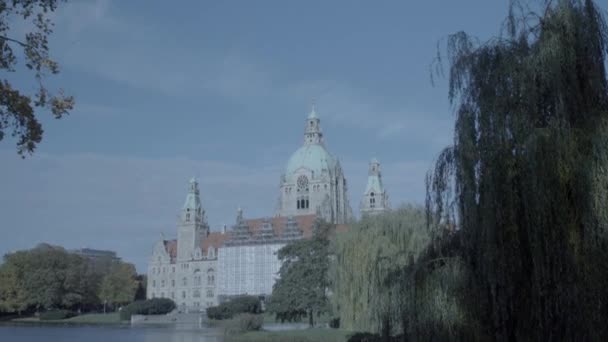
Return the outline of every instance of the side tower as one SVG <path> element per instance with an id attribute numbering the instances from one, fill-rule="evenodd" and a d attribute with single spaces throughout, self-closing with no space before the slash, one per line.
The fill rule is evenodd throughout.
<path id="1" fill-rule="evenodd" d="M 388 199 L 388 195 L 383 185 L 379 162 L 374 158 L 370 161 L 369 168 L 367 185 L 361 201 L 360 208 L 361 216 L 380 213 L 390 209 L 390 205 Z"/>
<path id="2" fill-rule="evenodd" d="M 201 241 L 205 239 L 209 234 L 209 230 L 204 211 L 201 204 L 197 180 L 193 177 L 189 183 L 189 190 L 183 207 L 180 213 L 177 225 L 178 234 L 177 243 L 177 261 L 180 262 L 192 260 L 195 249 L 201 247 Z"/>

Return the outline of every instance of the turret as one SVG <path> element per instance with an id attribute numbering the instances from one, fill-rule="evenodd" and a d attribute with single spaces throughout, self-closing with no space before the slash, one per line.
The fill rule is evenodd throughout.
<path id="1" fill-rule="evenodd" d="M 380 164 L 377 159 L 374 158 L 370 161 L 368 173 L 368 180 L 366 188 L 361 201 L 360 208 L 362 216 L 370 214 L 375 214 L 383 212 L 390 209 L 388 198 L 388 195 L 383 185 L 381 172 L 380 168 Z"/>
<path id="2" fill-rule="evenodd" d="M 305 144 L 323 144 L 323 134 L 321 130 L 320 123 L 320 119 L 317 114 L 315 108 L 314 103 L 310 112 L 307 118 L 307 122 L 305 128 Z"/>
<path id="3" fill-rule="evenodd" d="M 201 246 L 201 241 L 205 239 L 209 233 L 209 228 L 206 220 L 205 213 L 202 207 L 199 193 L 198 184 L 195 178 L 192 178 L 189 183 L 189 190 L 183 207 L 180 213 L 178 221 L 178 253 L 177 260 L 182 261 L 191 260 L 195 249 Z"/>

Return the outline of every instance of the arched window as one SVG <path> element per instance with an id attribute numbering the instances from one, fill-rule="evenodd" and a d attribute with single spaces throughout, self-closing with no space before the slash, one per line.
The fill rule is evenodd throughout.
<path id="1" fill-rule="evenodd" d="M 309 201 L 307 198 L 305 201 L 305 208 L 308 209 L 309 207 Z"/>
<path id="2" fill-rule="evenodd" d="M 215 282 L 214 271 L 213 269 L 208 269 L 207 274 L 207 284 L 210 285 L 214 285 Z"/>
<path id="3" fill-rule="evenodd" d="M 300 209 L 300 200 L 299 199 L 295 202 L 297 202 L 297 209 Z"/>
<path id="4" fill-rule="evenodd" d="M 200 286 L 201 284 L 201 279 L 200 275 L 196 275 L 194 279 L 194 285 L 196 286 Z"/>

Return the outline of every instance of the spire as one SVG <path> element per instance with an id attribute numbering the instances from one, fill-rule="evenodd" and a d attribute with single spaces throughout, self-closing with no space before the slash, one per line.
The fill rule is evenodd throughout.
<path id="1" fill-rule="evenodd" d="M 311 110 L 306 120 L 304 139 L 306 145 L 315 144 L 323 144 L 323 135 L 320 126 L 320 120 L 317 114 L 316 109 L 314 102 L 313 102 Z"/>
<path id="2" fill-rule="evenodd" d="M 380 164 L 376 158 L 372 158 L 369 164 L 369 171 L 368 175 L 371 176 L 376 176 L 381 177 L 380 170 Z"/>
<path id="3" fill-rule="evenodd" d="M 384 188 L 380 168 L 380 164 L 376 158 L 372 158 L 369 164 L 368 180 L 365 191 L 360 206 L 362 214 L 378 213 L 389 209 L 388 196 Z"/>
<path id="4" fill-rule="evenodd" d="M 308 116 L 308 119 L 318 119 L 318 117 L 315 109 L 315 105 L 314 100 L 311 106 L 311 110 Z"/>
<path id="5" fill-rule="evenodd" d="M 241 207 L 239 206 L 237 210 L 237 214 L 236 223 L 239 224 L 243 222 L 243 211 Z"/>
<path id="6" fill-rule="evenodd" d="M 183 209 L 197 210 L 197 209 L 201 208 L 201 203 L 199 193 L 198 183 L 195 177 L 192 177 L 189 182 L 189 191 L 186 200 L 184 204 Z"/>

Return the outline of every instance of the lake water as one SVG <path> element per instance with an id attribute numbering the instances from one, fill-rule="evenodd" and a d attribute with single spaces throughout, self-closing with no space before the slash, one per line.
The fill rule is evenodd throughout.
<path id="1" fill-rule="evenodd" d="M 56 342 L 127 342 L 223 342 L 222 332 L 215 328 L 203 327 L 195 327 L 165 326 L 158 327 L 148 326 L 74 326 L 28 325 L 0 325 L 0 342 Z"/>

